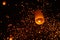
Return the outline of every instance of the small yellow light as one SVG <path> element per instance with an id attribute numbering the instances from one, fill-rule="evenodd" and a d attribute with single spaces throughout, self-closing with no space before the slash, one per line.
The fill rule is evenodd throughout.
<path id="1" fill-rule="evenodd" d="M 42 21 L 38 20 L 39 23 Z"/>

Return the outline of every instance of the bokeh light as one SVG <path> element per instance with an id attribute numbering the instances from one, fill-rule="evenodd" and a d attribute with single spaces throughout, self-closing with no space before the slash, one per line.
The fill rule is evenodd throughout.
<path id="1" fill-rule="evenodd" d="M 13 40 L 11 37 L 9 40 Z"/>
<path id="2" fill-rule="evenodd" d="M 11 34 L 9 40 L 13 40 L 13 38 Z"/>
<path id="3" fill-rule="evenodd" d="M 3 0 L 2 5 L 6 5 L 6 1 L 4 1 Z"/>

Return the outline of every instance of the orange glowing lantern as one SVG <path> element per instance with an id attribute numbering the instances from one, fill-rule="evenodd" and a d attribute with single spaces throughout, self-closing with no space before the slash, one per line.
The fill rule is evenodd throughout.
<path id="1" fill-rule="evenodd" d="M 9 40 L 13 40 L 11 37 Z"/>
<path id="2" fill-rule="evenodd" d="M 33 13 L 35 13 L 35 23 L 39 25 L 43 24 L 44 22 L 44 17 L 42 12 L 40 11 L 42 10 L 37 10 Z"/>
<path id="3" fill-rule="evenodd" d="M 6 5 L 6 1 L 4 1 L 3 0 L 2 5 Z"/>
<path id="4" fill-rule="evenodd" d="M 11 34 L 9 40 L 13 40 L 13 38 Z"/>

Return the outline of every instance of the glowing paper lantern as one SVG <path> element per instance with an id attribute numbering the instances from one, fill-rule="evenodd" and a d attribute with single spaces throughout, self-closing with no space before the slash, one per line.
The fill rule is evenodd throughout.
<path id="1" fill-rule="evenodd" d="M 13 40 L 13 38 L 11 34 L 9 40 Z"/>
<path id="2" fill-rule="evenodd" d="M 13 38 L 8 39 L 11 40 L 13 40 Z"/>
<path id="3" fill-rule="evenodd" d="M 4 1 L 3 0 L 2 5 L 6 5 L 6 1 Z"/>
<path id="4" fill-rule="evenodd" d="M 35 23 L 39 25 L 43 24 L 44 22 L 44 17 L 42 12 L 40 11 L 42 10 L 37 10 L 33 13 L 35 13 Z"/>

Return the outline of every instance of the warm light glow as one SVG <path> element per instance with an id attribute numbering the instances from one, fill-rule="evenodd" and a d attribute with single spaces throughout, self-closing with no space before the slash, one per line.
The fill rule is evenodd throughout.
<path id="1" fill-rule="evenodd" d="M 13 40 L 13 38 L 8 39 L 11 40 Z"/>
<path id="2" fill-rule="evenodd" d="M 39 19 L 38 22 L 41 22 Z"/>
<path id="3" fill-rule="evenodd" d="M 6 1 L 4 1 L 3 0 L 2 5 L 6 5 Z"/>
<path id="4" fill-rule="evenodd" d="M 44 17 L 42 12 L 40 11 L 42 10 L 37 10 L 33 13 L 35 13 L 35 23 L 39 25 L 43 24 L 44 22 Z"/>
<path id="5" fill-rule="evenodd" d="M 13 40 L 13 36 L 11 34 L 9 40 Z"/>

